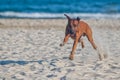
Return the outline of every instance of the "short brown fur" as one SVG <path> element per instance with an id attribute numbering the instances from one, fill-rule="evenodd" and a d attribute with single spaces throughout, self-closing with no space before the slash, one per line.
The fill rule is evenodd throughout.
<path id="1" fill-rule="evenodd" d="M 74 42 L 71 53 L 69 57 L 70 60 L 73 60 L 74 58 L 74 53 L 76 49 L 78 42 L 80 42 L 82 46 L 83 49 L 84 47 L 84 43 L 82 39 L 81 38 L 82 36 L 86 36 L 91 44 L 96 51 L 97 47 L 94 42 L 92 35 L 92 31 L 88 24 L 86 22 L 75 19 L 71 19 L 68 15 L 65 14 L 65 16 L 66 16 L 68 20 L 68 24 L 66 28 L 65 35 L 65 37 L 62 44 L 59 45 L 62 46 L 66 43 L 67 43 L 67 42 L 70 36 L 73 40 L 74 38 Z M 72 37 L 71 33 L 67 30 L 70 29 L 71 26 L 71 31 L 72 29 L 75 33 L 74 37 L 73 35 Z"/>

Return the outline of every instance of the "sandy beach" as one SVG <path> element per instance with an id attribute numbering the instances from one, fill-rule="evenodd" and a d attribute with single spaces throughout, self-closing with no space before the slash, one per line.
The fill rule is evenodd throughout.
<path id="1" fill-rule="evenodd" d="M 65 29 L 67 23 L 67 19 L 0 19 L 0 80 L 120 80 L 120 19 L 81 19 L 88 23 L 92 29 L 93 33 L 94 40 L 98 47 L 104 52 L 108 55 L 108 57 L 102 61 L 99 60 L 97 53 L 92 47 L 90 43 L 88 41 L 86 37 L 83 37 L 85 44 L 85 48 L 83 49 L 81 48 L 81 44 L 78 44 L 75 55 L 75 59 L 71 61 L 69 58 L 73 43 L 73 39 L 69 39 L 68 43 L 65 46 L 61 47 L 58 45 L 63 41 Z"/>

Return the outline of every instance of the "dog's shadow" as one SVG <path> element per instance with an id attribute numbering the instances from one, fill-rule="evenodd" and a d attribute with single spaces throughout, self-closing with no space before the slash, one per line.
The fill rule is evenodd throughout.
<path id="1" fill-rule="evenodd" d="M 43 60 L 30 61 L 24 61 L 20 60 L 22 61 L 9 60 L 0 60 L 0 65 L 7 65 L 12 64 L 25 65 L 31 63 L 37 63 L 42 64 Z"/>

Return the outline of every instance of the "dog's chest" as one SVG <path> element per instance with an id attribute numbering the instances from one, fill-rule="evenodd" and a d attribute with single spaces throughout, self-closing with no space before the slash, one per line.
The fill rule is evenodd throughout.
<path id="1" fill-rule="evenodd" d="M 76 34 L 70 34 L 70 36 L 73 40 L 74 39 L 76 38 Z"/>

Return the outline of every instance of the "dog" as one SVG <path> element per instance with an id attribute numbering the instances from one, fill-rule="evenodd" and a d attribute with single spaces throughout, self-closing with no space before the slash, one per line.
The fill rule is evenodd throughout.
<path id="1" fill-rule="evenodd" d="M 82 39 L 81 38 L 82 36 L 86 36 L 91 44 L 96 51 L 97 47 L 95 43 L 94 42 L 92 35 L 92 31 L 88 24 L 85 22 L 80 20 L 80 18 L 78 17 L 75 19 L 70 18 L 68 15 L 64 14 L 68 20 L 68 23 L 66 27 L 65 33 L 65 37 L 62 44 L 60 44 L 60 46 L 64 46 L 65 44 L 65 42 L 66 44 L 70 36 L 74 41 L 74 42 L 71 53 L 70 54 L 69 59 L 72 60 L 74 59 L 74 55 L 78 42 L 80 42 L 82 46 L 83 49 L 84 47 L 84 43 Z"/>

